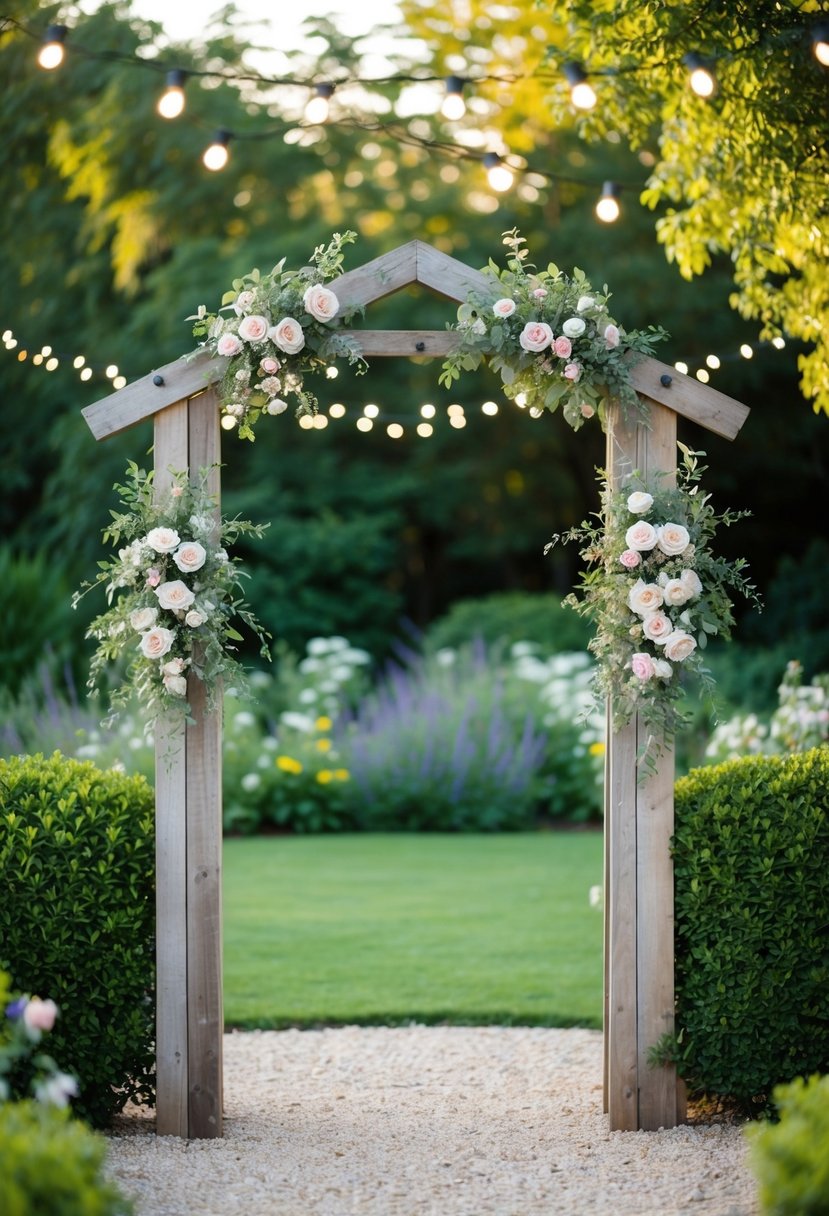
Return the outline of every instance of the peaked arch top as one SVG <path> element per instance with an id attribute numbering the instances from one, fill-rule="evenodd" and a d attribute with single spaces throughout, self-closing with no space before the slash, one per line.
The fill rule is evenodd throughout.
<path id="1" fill-rule="evenodd" d="M 489 290 L 492 282 L 484 273 L 416 238 L 340 276 L 333 285 L 343 308 L 362 308 L 410 286 L 419 285 L 457 304 L 465 301 L 471 291 Z M 204 351 L 171 362 L 81 411 L 96 440 L 102 440 L 140 423 L 179 401 L 196 396 L 221 379 L 227 362 Z M 642 358 L 630 371 L 636 392 L 723 437 L 734 440 L 748 415 L 749 407 L 653 358 Z M 455 338 L 451 330 L 399 331 L 352 329 L 343 331 L 354 337 L 367 357 L 444 357 L 453 349 Z"/>

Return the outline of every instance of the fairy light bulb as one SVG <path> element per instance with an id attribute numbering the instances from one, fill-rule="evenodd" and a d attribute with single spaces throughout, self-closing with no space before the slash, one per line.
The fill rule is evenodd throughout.
<path id="1" fill-rule="evenodd" d="M 186 78 L 186 73 L 178 68 L 167 73 L 165 91 L 161 96 L 157 104 L 157 111 L 160 116 L 169 120 L 176 118 L 184 111 L 185 103 L 184 85 Z"/>
<path id="2" fill-rule="evenodd" d="M 813 52 L 818 62 L 825 67 L 829 67 L 829 25 L 820 25 L 815 28 L 813 32 Z"/>
<path id="3" fill-rule="evenodd" d="M 334 87 L 326 83 L 316 84 L 314 94 L 308 102 L 305 108 L 304 114 L 306 122 L 312 125 L 319 125 L 325 123 L 329 117 L 330 107 L 330 99 L 334 91 Z"/>
<path id="4" fill-rule="evenodd" d="M 446 94 L 441 107 L 441 113 L 448 121 L 458 121 L 463 118 L 466 112 L 466 105 L 463 97 L 464 79 L 453 75 L 445 79 Z"/>
<path id="5" fill-rule="evenodd" d="M 227 164 L 229 159 L 229 152 L 228 147 L 230 139 L 230 133 L 225 130 L 220 130 L 215 135 L 213 141 L 205 151 L 202 158 L 204 166 L 209 170 L 213 172 L 221 171 Z"/>
<path id="6" fill-rule="evenodd" d="M 595 207 L 595 213 L 598 219 L 604 223 L 613 223 L 619 218 L 620 210 L 618 199 L 621 193 L 621 187 L 615 182 L 605 182 L 602 190 L 602 194 Z"/>
<path id="7" fill-rule="evenodd" d="M 56 69 L 61 65 L 65 57 L 65 49 L 64 45 L 67 33 L 67 26 L 56 24 L 48 27 L 44 36 L 43 42 L 37 57 L 37 62 L 42 69 L 49 71 Z"/>
<path id="8" fill-rule="evenodd" d="M 695 52 L 690 52 L 683 56 L 683 63 L 689 71 L 689 86 L 694 93 L 701 98 L 706 99 L 712 97 L 716 91 L 717 87 L 716 79 L 712 70 L 702 56 Z"/>
<path id="9" fill-rule="evenodd" d="M 588 80 L 587 74 L 579 63 L 573 61 L 565 63 L 562 67 L 562 71 L 570 87 L 571 101 L 575 108 L 583 110 L 589 110 L 595 107 L 597 100 L 597 95 Z"/>
<path id="10" fill-rule="evenodd" d="M 514 173 L 504 162 L 501 156 L 493 151 L 484 155 L 482 164 L 486 170 L 489 184 L 494 191 L 501 193 L 510 189 L 514 181 Z"/>

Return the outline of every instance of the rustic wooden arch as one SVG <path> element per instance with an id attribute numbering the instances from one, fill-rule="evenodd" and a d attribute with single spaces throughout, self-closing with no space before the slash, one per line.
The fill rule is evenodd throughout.
<path id="1" fill-rule="evenodd" d="M 194 1139 L 222 1135 L 221 780 L 221 714 L 206 714 L 200 681 L 190 678 L 188 693 L 197 723 L 172 738 L 163 728 L 157 731 L 156 793 L 157 837 L 157 1132 Z M 648 1068 L 647 1049 L 674 1026 L 673 866 L 668 846 L 673 829 L 674 756 L 664 753 L 654 774 L 641 781 L 636 760 L 643 728 L 637 718 L 620 731 L 611 730 L 609 706 L 605 783 L 605 866 L 604 1097 L 611 1130 L 670 1128 L 684 1118 L 684 1091 L 672 1067 Z M 166 365 L 82 411 L 98 441 L 153 417 L 156 486 L 161 490 L 170 485 L 170 470 L 214 468 L 212 490 L 219 497 L 220 430 L 216 386 L 226 361 L 206 354 Z M 653 359 L 645 357 L 632 368 L 633 386 L 650 407 L 649 428 L 610 409 L 607 427 L 607 468 L 614 487 L 634 468 L 647 475 L 658 471 L 676 477 L 676 419 L 679 414 L 728 439 L 735 438 L 748 413 L 747 407 Z M 341 305 L 362 307 L 415 283 L 455 302 L 463 302 L 471 289 L 488 289 L 486 276 L 416 239 L 341 276 L 335 287 Z M 444 356 L 454 337 L 449 331 L 383 331 L 351 330 L 367 357 Z"/>

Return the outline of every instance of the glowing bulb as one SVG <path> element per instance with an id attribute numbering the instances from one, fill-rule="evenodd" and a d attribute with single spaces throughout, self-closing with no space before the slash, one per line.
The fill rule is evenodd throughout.
<path id="1" fill-rule="evenodd" d="M 779 350 L 784 349 L 786 344 L 784 339 L 780 335 L 772 339 L 772 344 L 775 348 Z"/>
<path id="2" fill-rule="evenodd" d="M 45 366 L 46 370 L 50 372 L 56 370 L 59 365 L 59 362 L 57 358 L 53 356 L 46 361 Z"/>
<path id="3" fill-rule="evenodd" d="M 52 347 L 49 345 L 44 345 L 41 349 L 41 354 L 46 358 L 52 354 Z"/>
<path id="4" fill-rule="evenodd" d="M 484 414 L 490 416 L 495 416 L 500 411 L 496 402 L 491 401 L 487 401 L 482 404 L 481 410 Z"/>
<path id="5" fill-rule="evenodd" d="M 465 416 L 456 414 L 450 417 L 449 421 L 451 426 L 457 429 L 461 429 L 465 427 L 467 423 Z"/>
<path id="6" fill-rule="evenodd" d="M 619 218 L 620 210 L 618 199 L 622 189 L 614 182 L 605 182 L 603 187 L 602 194 L 595 208 L 595 213 L 598 219 L 605 223 L 613 223 Z"/>
<path id="7" fill-rule="evenodd" d="M 39 66 L 45 70 L 53 70 L 60 66 L 64 59 L 65 53 L 64 43 L 67 35 L 67 27 L 63 25 L 50 25 L 47 29 L 37 60 Z"/>
<path id="8" fill-rule="evenodd" d="M 327 428 L 329 421 L 328 417 L 323 414 L 318 414 L 313 417 L 313 423 L 314 429 L 322 430 Z"/>
<path id="9" fill-rule="evenodd" d="M 420 408 L 420 414 L 425 419 L 430 419 L 434 418 L 436 414 L 435 405 L 427 403 Z"/>
<path id="10" fill-rule="evenodd" d="M 220 424 L 222 428 L 229 431 L 235 428 L 237 424 L 237 420 L 233 415 L 225 414 L 221 417 Z M 82 377 L 83 379 L 83 372 Z"/>
<path id="11" fill-rule="evenodd" d="M 571 102 L 577 109 L 588 110 L 596 106 L 597 98 L 595 91 L 588 81 L 587 75 L 581 65 L 572 61 L 562 65 L 562 71 L 571 88 Z"/>
<path id="12" fill-rule="evenodd" d="M 37 353 L 39 354 L 34 355 L 32 361 L 34 365 L 39 366 L 44 363 L 44 359 L 42 353 Z M 16 343 L 7 343 L 8 349 L 12 349 Z"/>
<path id="13" fill-rule="evenodd" d="M 85 362 L 85 357 L 81 355 L 76 356 L 73 362 L 73 367 L 76 369 L 82 368 Z"/>
<path id="14" fill-rule="evenodd" d="M 696 378 L 702 383 L 708 383 L 710 379 L 709 372 L 705 368 L 701 368 L 696 371 Z"/>
<path id="15" fill-rule="evenodd" d="M 390 438 L 395 439 L 401 438 L 405 432 L 403 426 L 398 423 L 392 423 L 386 428 L 387 434 Z"/>
<path id="16" fill-rule="evenodd" d="M 685 362 L 681 361 L 677 361 L 674 365 L 675 369 L 682 374 L 688 374 L 688 366 Z"/>
<path id="17" fill-rule="evenodd" d="M 106 376 L 111 379 L 115 378 L 118 374 L 118 369 L 117 365 L 111 364 L 106 367 L 105 374 Z"/>
<path id="18" fill-rule="evenodd" d="M 325 373 L 327 378 L 331 380 L 336 379 L 339 373 L 339 369 L 332 365 L 327 368 Z"/>
<path id="19" fill-rule="evenodd" d="M 298 419 L 299 426 L 303 429 L 313 429 L 315 420 L 313 415 L 307 414 L 303 414 Z"/>
<path id="20" fill-rule="evenodd" d="M 216 133 L 213 141 L 204 152 L 202 159 L 204 164 L 207 169 L 214 172 L 222 170 L 228 162 L 229 158 L 228 146 L 230 139 L 230 133 L 225 130 L 221 130 Z"/>
<path id="21" fill-rule="evenodd" d="M 491 188 L 497 192 L 504 192 L 510 189 L 514 181 L 514 173 L 503 161 L 497 153 L 492 152 L 484 154 L 482 163 L 487 172 L 487 177 Z"/>
<path id="22" fill-rule="evenodd" d="M 87 367 L 80 372 L 80 379 L 83 381 L 87 381 L 92 378 L 93 372 L 91 368 Z"/>
<path id="23" fill-rule="evenodd" d="M 708 367 L 714 370 L 720 368 L 721 364 L 719 357 L 713 354 L 709 354 L 706 358 L 705 362 Z"/>
<path id="24" fill-rule="evenodd" d="M 344 417 L 346 413 L 346 407 L 341 403 L 333 403 L 329 409 L 330 417 L 338 419 Z"/>
<path id="25" fill-rule="evenodd" d="M 464 407 L 457 403 L 453 403 L 448 406 L 447 413 L 450 418 L 457 416 L 464 416 Z"/>
<path id="26" fill-rule="evenodd" d="M 747 359 L 751 359 L 754 353 L 752 348 L 749 344 L 745 343 L 740 346 L 740 353 L 743 358 Z"/>
<path id="27" fill-rule="evenodd" d="M 24 349 L 19 351 L 17 357 L 18 361 L 22 362 L 26 360 L 28 356 L 28 351 Z"/>
<path id="28" fill-rule="evenodd" d="M 120 375 L 115 377 L 113 381 L 113 389 L 119 390 L 125 387 L 127 383 L 126 377 Z"/>
<path id="29" fill-rule="evenodd" d="M 13 333 L 10 329 L 6 329 L 2 335 L 2 340 L 5 344 L 13 337 Z"/>
<path id="30" fill-rule="evenodd" d="M 372 430 L 374 424 L 370 417 L 362 417 L 357 420 L 356 427 L 362 432 L 368 432 Z"/>
<path id="31" fill-rule="evenodd" d="M 526 407 L 527 399 L 527 395 L 523 392 L 519 392 L 514 399 L 517 406 L 522 409 Z"/>
<path id="32" fill-rule="evenodd" d="M 329 116 L 330 106 L 330 99 L 334 90 L 333 86 L 329 84 L 318 84 L 315 88 L 314 96 L 309 100 L 305 108 L 305 121 L 312 125 L 319 125 L 325 123 Z"/>
<path id="33" fill-rule="evenodd" d="M 178 68 L 167 73 L 165 91 L 159 99 L 157 106 L 157 111 L 161 117 L 169 120 L 177 117 L 183 112 L 185 105 L 184 85 L 186 78 L 186 73 Z"/>
<path id="34" fill-rule="evenodd" d="M 416 431 L 419 436 L 425 438 L 431 437 L 433 433 L 433 428 L 431 424 L 427 422 L 422 422 L 417 425 Z"/>
<path id="35" fill-rule="evenodd" d="M 528 412 L 530 417 L 536 419 L 542 417 L 543 410 L 537 407 L 531 407 Z"/>
<path id="36" fill-rule="evenodd" d="M 813 52 L 818 62 L 825 67 L 829 67 L 829 25 L 820 25 L 815 28 L 813 32 Z"/>
<path id="37" fill-rule="evenodd" d="M 717 87 L 716 80 L 712 70 L 698 53 L 690 52 L 683 57 L 683 62 L 690 72 L 689 83 L 692 90 L 697 96 L 706 99 L 714 95 Z"/>
<path id="38" fill-rule="evenodd" d="M 369 403 L 364 408 L 363 413 L 366 418 L 371 419 L 378 417 L 380 411 L 378 405 Z"/>
<path id="39" fill-rule="evenodd" d="M 448 76 L 445 81 L 446 95 L 442 104 L 441 112 L 448 121 L 459 121 L 466 114 L 466 106 L 463 96 L 464 81 L 460 77 L 454 76 Z"/>

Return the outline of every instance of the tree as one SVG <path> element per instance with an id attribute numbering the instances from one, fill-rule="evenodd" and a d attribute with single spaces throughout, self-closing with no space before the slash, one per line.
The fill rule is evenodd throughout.
<path id="1" fill-rule="evenodd" d="M 734 286 L 729 303 L 745 318 L 760 322 L 761 339 L 792 338 L 814 347 L 798 357 L 802 390 L 817 411 L 829 412 L 829 285 L 825 271 L 828 240 L 825 201 L 829 184 L 825 116 L 829 76 L 812 53 L 813 31 L 822 7 L 817 0 L 745 0 L 715 5 L 706 0 L 644 4 L 637 0 L 548 0 L 515 9 L 499 28 L 484 0 L 464 0 L 465 20 L 460 20 L 459 3 L 424 4 L 411 0 L 402 7 L 417 31 L 429 36 L 438 56 L 464 57 L 472 76 L 485 72 L 533 77 L 515 86 L 482 85 L 487 97 L 497 91 L 501 112 L 496 122 L 507 140 L 522 152 L 544 117 L 576 130 L 589 141 L 626 139 L 651 172 L 640 196 L 644 204 L 658 213 L 656 232 L 667 256 L 686 280 L 701 274 L 723 255 L 731 260 Z M 593 110 L 575 112 L 561 70 L 567 61 L 582 64 L 599 98 Z M 711 64 L 717 81 L 714 95 L 704 100 L 689 89 L 685 54 L 694 51 Z"/>

